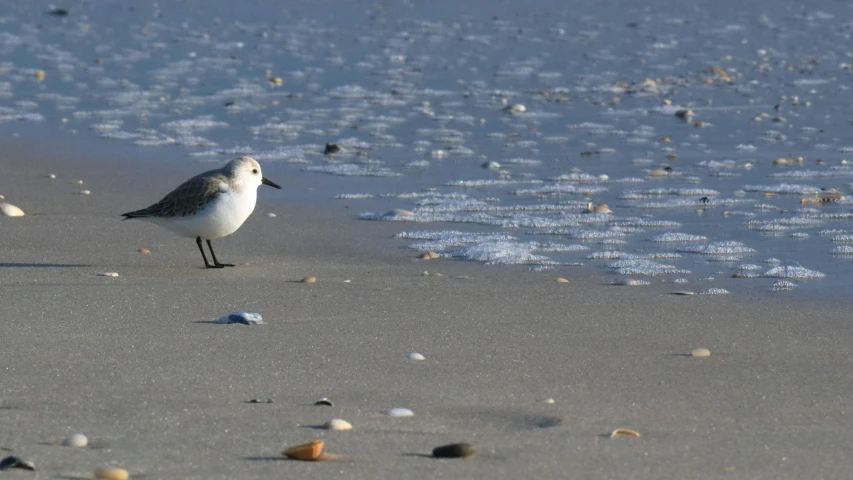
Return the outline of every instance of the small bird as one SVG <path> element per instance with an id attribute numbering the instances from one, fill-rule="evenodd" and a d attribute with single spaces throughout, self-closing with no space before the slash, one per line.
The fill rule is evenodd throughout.
<path id="1" fill-rule="evenodd" d="M 279 185 L 263 177 L 260 166 L 256 160 L 246 155 L 231 161 L 221 168 L 202 173 L 186 181 L 158 202 L 144 209 L 122 214 L 125 219 L 142 219 L 171 230 L 185 237 L 195 238 L 207 268 L 233 267 L 233 264 L 219 263 L 211 246 L 211 240 L 232 234 L 242 225 L 255 208 L 257 194 L 257 188 L 262 184 L 281 189 Z M 213 262 L 209 264 L 202 245 L 203 238 L 207 243 Z"/>

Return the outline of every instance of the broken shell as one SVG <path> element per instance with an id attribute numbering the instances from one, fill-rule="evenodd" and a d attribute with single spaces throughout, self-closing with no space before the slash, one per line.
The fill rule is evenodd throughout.
<path id="1" fill-rule="evenodd" d="M 321 440 L 315 440 L 310 442 L 292 447 L 285 450 L 283 454 L 289 458 L 302 461 L 315 461 L 320 458 L 325 443 Z"/>
<path id="2" fill-rule="evenodd" d="M 35 470 L 35 466 L 32 462 L 24 460 L 19 457 L 15 456 L 8 456 L 0 460 L 0 471 L 4 470 L 13 469 L 18 469 L 34 471 Z"/>
<path id="3" fill-rule="evenodd" d="M 670 292 L 671 295 L 677 295 L 688 296 L 695 295 L 695 292 L 687 291 L 677 291 L 673 292 Z"/>
<path id="4" fill-rule="evenodd" d="M 503 110 L 504 112 L 511 113 L 521 113 L 526 111 L 526 106 L 522 104 L 510 104 L 512 105 L 507 105 Z"/>
<path id="5" fill-rule="evenodd" d="M 308 276 L 303 278 L 299 281 L 302 283 L 307 283 L 312 284 L 317 282 L 317 278 L 312 276 Z"/>
<path id="6" fill-rule="evenodd" d="M 406 359 L 421 361 L 421 360 L 425 360 L 425 357 L 421 354 L 416 352 L 412 352 L 406 355 Z"/>
<path id="7" fill-rule="evenodd" d="M 136 251 L 141 254 L 150 254 L 150 250 L 143 248 L 141 248 Z"/>
<path id="8" fill-rule="evenodd" d="M 73 434 L 66 437 L 62 440 L 61 445 L 64 446 L 80 448 L 86 447 L 88 444 L 88 440 L 86 436 L 82 434 L 76 433 L 78 434 Z"/>
<path id="9" fill-rule="evenodd" d="M 691 352 L 691 356 L 696 357 L 707 357 L 711 355 L 711 353 L 709 349 L 705 348 L 697 348 L 699 349 L 695 349 Z"/>
<path id="10" fill-rule="evenodd" d="M 91 191 L 89 190 L 81 190 L 79 193 L 82 195 L 91 195 Z"/>
<path id="11" fill-rule="evenodd" d="M 463 458 L 471 456 L 476 452 L 471 445 L 467 443 L 457 443 L 435 447 L 432 452 L 433 456 L 437 458 Z"/>
<path id="12" fill-rule="evenodd" d="M 415 213 L 411 211 L 403 209 L 394 209 L 389 211 L 386 215 L 389 216 L 397 216 L 410 217 L 415 216 Z"/>
<path id="13" fill-rule="evenodd" d="M 345 431 L 352 430 L 353 426 L 345 420 L 341 419 L 333 419 L 326 422 L 323 426 L 326 429 L 330 430 Z"/>
<path id="14" fill-rule="evenodd" d="M 6 203 L 0 203 L 0 213 L 6 216 L 11 217 L 19 217 L 25 215 L 21 209 L 16 206 Z"/>
<path id="15" fill-rule="evenodd" d="M 48 178 L 52 179 L 56 179 L 56 175 L 54 174 L 50 174 L 49 173 Z"/>
<path id="16" fill-rule="evenodd" d="M 412 410 L 405 408 L 395 407 L 385 411 L 385 414 L 392 417 L 407 417 L 415 415 Z"/>
<path id="17" fill-rule="evenodd" d="M 45 78 L 45 73 L 43 70 L 39 70 L 35 72 L 35 76 L 36 80 L 41 81 L 43 81 Z"/>
<path id="18" fill-rule="evenodd" d="M 114 277 L 119 277 L 119 274 L 116 272 L 101 272 L 97 274 L 97 276 Z"/>
<path id="19" fill-rule="evenodd" d="M 568 283 L 570 282 L 566 279 L 562 277 L 558 277 L 556 280 L 557 283 Z"/>
<path id="20" fill-rule="evenodd" d="M 318 406 L 333 406 L 333 404 L 328 398 L 324 397 L 315 402 L 313 405 Z"/>
<path id="21" fill-rule="evenodd" d="M 438 258 L 438 254 L 435 252 L 431 251 L 421 254 L 418 258 L 426 260 L 429 260 Z"/>
<path id="22" fill-rule="evenodd" d="M 105 467 L 103 468 L 99 468 L 95 470 L 94 474 L 96 478 L 106 480 L 128 480 L 130 474 L 125 470 L 120 468 L 110 467 Z"/>
<path id="23" fill-rule="evenodd" d="M 626 429 L 620 429 L 622 428 L 613 430 L 610 434 L 610 438 L 631 437 L 641 437 L 640 433 L 632 430 Z"/>

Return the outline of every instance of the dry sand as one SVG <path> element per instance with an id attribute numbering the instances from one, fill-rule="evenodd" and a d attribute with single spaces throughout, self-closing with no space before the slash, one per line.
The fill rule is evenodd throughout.
<path id="1" fill-rule="evenodd" d="M 220 260 L 240 264 L 235 269 L 205 270 L 195 244 L 145 222 L 121 221 L 119 214 L 147 205 L 205 166 L 169 163 L 146 157 L 93 159 L 67 153 L 74 147 L 9 143 L 0 146 L 0 193 L 28 214 L 22 218 L 0 217 L 0 448 L 35 462 L 39 470 L 16 478 L 90 478 L 95 467 L 117 464 L 138 478 L 222 479 L 259 478 L 647 478 L 651 479 L 766 478 L 847 478 L 850 464 L 851 335 L 847 300 L 786 300 L 784 296 L 668 296 L 666 287 L 605 287 L 609 279 L 592 270 L 564 270 L 548 273 L 443 260 L 422 261 L 390 236 L 412 225 L 354 221 L 363 205 L 312 201 L 331 193 L 306 190 L 303 174 L 293 167 L 265 165 L 265 174 L 286 190 L 261 189 L 258 210 L 236 234 L 214 242 Z M 307 463 L 281 459 L 283 447 L 321 438 L 337 461 Z M 453 442 L 471 442 L 478 454 L 462 461 L 428 458 L 432 447 Z M 237 310 L 261 312 L 265 326 L 213 325 L 216 317 Z M 58 446 L 63 436 L 76 432 L 87 434 L 91 445 L 83 450 Z M 347 433 L 316 428 L 331 418 L 346 418 L 355 428 Z M 637 429 L 643 437 L 610 439 L 603 435 L 618 427 Z M 391 406 L 413 409 L 414 418 L 390 418 L 380 413 Z M 709 359 L 684 356 L 698 346 L 712 350 Z M 312 406 L 319 397 L 330 397 L 333 407 Z M 422 352 L 426 361 L 406 360 L 406 353 Z M 315 285 L 297 283 L 307 274 L 319 278 Z M 96 276 L 105 271 L 119 272 L 118 279 Z M 248 400 L 270 398 L 272 404 L 249 404 Z M 424 269 L 444 276 L 422 276 Z"/>

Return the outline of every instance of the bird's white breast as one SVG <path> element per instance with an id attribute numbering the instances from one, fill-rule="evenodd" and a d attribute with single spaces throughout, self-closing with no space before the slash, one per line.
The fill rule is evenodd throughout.
<path id="1" fill-rule="evenodd" d="M 211 201 L 202 207 L 193 215 L 183 217 L 161 218 L 145 218 L 151 221 L 186 237 L 208 239 L 214 239 L 232 234 L 242 225 L 255 208 L 258 189 L 249 187 L 236 190 L 223 183 L 220 189 L 220 193 Z"/>

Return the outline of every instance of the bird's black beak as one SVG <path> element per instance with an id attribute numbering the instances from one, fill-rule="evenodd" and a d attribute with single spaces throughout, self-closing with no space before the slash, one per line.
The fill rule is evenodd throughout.
<path id="1" fill-rule="evenodd" d="M 262 184 L 267 185 L 273 187 L 277 189 L 281 189 L 281 187 L 275 183 L 271 181 L 266 178 L 262 177 Z"/>

